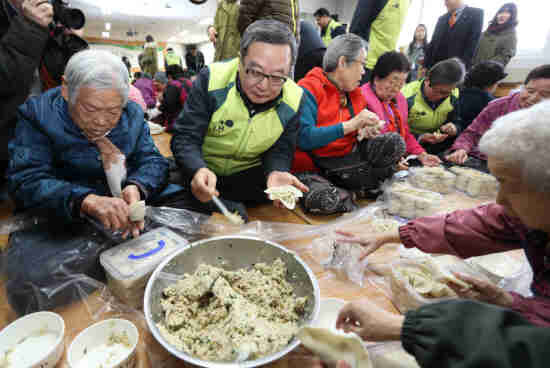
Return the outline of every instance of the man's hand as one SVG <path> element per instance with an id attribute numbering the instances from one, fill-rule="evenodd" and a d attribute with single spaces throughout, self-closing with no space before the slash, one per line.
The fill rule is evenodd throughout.
<path id="1" fill-rule="evenodd" d="M 129 225 L 129 208 L 127 203 L 123 199 L 110 197 L 100 196 L 91 193 L 90 195 L 86 196 L 81 205 L 81 212 L 82 212 L 100 221 L 106 229 L 114 231 L 120 230 L 121 231 L 127 232 Z"/>
<path id="2" fill-rule="evenodd" d="M 448 134 L 441 134 L 437 135 L 432 133 L 425 133 L 420 136 L 418 140 L 420 144 L 421 143 L 425 142 L 431 144 L 435 144 L 440 143 L 444 141 L 448 138 Z"/>
<path id="3" fill-rule="evenodd" d="M 352 302 L 344 306 L 340 312 L 336 324 L 336 328 L 344 330 L 346 332 L 353 332 L 360 336 L 364 341 L 375 341 L 396 340 L 400 340 L 401 331 L 404 321 L 404 316 L 391 313 L 379 307 L 366 299 Z"/>
<path id="4" fill-rule="evenodd" d="M 455 276 L 461 280 L 469 284 L 471 288 L 464 290 L 458 286 L 451 283 L 447 284 L 457 293 L 458 297 L 476 300 L 488 303 L 507 308 L 511 307 L 514 300 L 512 295 L 506 291 L 491 283 L 473 278 L 463 274 L 454 273 Z"/>
<path id="5" fill-rule="evenodd" d="M 214 26 L 210 26 L 208 29 L 208 33 L 210 42 L 215 43 L 216 43 L 217 37 L 217 32 Z"/>
<path id="6" fill-rule="evenodd" d="M 135 185 L 127 185 L 122 192 L 122 197 L 129 207 L 133 203 L 140 201 L 141 199 L 140 193 L 138 187 Z M 145 227 L 145 221 L 140 221 L 136 222 L 129 222 L 129 229 L 121 235 L 125 239 L 130 231 L 132 235 L 135 238 L 139 236 L 141 231 L 143 231 Z"/>
<path id="7" fill-rule="evenodd" d="M 343 123 L 344 135 L 357 131 L 365 127 L 370 127 L 372 132 L 375 128 L 379 130 L 380 120 L 376 114 L 365 109 L 358 114 L 354 117 L 348 121 Z"/>
<path id="8" fill-rule="evenodd" d="M 363 252 L 360 257 L 360 260 L 362 260 L 378 249 L 383 245 L 389 243 L 395 242 L 396 243 L 400 242 L 400 237 L 398 231 L 392 231 L 376 234 L 370 234 L 363 236 L 359 236 L 349 232 L 341 231 L 337 230 L 336 233 L 341 236 L 336 240 L 341 243 L 355 243 L 360 245 L 365 248 Z"/>
<path id="9" fill-rule="evenodd" d="M 459 149 L 446 156 L 445 159 L 450 162 L 461 165 L 465 163 L 468 158 L 468 155 L 466 151 L 462 149 Z"/>
<path id="10" fill-rule="evenodd" d="M 26 18 L 44 28 L 48 28 L 49 24 L 53 22 L 53 18 L 54 14 L 52 5 L 46 0 L 24 0 L 21 7 L 23 14 Z"/>
<path id="11" fill-rule="evenodd" d="M 216 190 L 217 178 L 216 174 L 207 168 L 200 168 L 196 173 L 192 180 L 191 185 L 191 189 L 194 196 L 200 201 L 204 203 L 211 201 L 213 196 L 219 196 L 219 192 Z"/>
<path id="12" fill-rule="evenodd" d="M 458 132 L 457 126 L 450 122 L 442 126 L 441 125 L 440 131 L 445 134 L 452 137 L 456 136 Z"/>
<path id="13" fill-rule="evenodd" d="M 308 192 L 310 189 L 301 182 L 293 175 L 287 172 L 274 171 L 269 174 L 267 181 L 267 189 L 274 187 L 284 186 L 287 185 L 291 185 L 303 192 Z M 279 208 L 283 208 L 285 206 L 278 200 L 274 201 L 274 205 Z"/>
<path id="14" fill-rule="evenodd" d="M 428 154 L 425 152 L 418 156 L 418 160 L 425 166 L 432 167 L 438 166 L 441 162 L 442 161 L 438 157 L 434 155 Z"/>

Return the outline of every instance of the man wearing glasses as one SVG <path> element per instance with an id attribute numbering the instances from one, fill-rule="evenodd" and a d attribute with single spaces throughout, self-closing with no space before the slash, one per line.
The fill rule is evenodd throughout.
<path id="1" fill-rule="evenodd" d="M 191 91 L 182 113 L 176 122 L 171 146 L 176 162 L 189 182 L 193 198 L 190 205 L 196 210 L 208 212 L 213 211 L 212 196 L 221 196 L 230 210 L 236 209 L 246 218 L 246 211 L 239 202 L 243 202 L 247 205 L 254 205 L 267 201 L 264 189 L 279 186 L 292 185 L 305 192 L 307 188 L 289 172 L 295 149 L 301 111 L 303 91 L 289 77 L 296 58 L 296 42 L 294 36 L 285 24 L 272 20 L 260 20 L 249 26 L 241 39 L 240 52 L 241 57 L 225 62 L 215 63 L 202 70 Z"/>

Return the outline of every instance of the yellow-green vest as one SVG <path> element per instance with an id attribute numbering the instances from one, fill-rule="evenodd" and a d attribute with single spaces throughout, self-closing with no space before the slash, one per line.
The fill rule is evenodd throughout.
<path id="1" fill-rule="evenodd" d="M 265 111 L 258 113 L 251 117 L 237 88 L 236 81 L 240 59 L 236 58 L 226 62 L 213 63 L 209 66 L 210 76 L 208 90 L 210 98 L 216 101 L 215 111 L 212 115 L 202 148 L 203 156 L 209 168 L 218 175 L 227 176 L 261 165 L 262 154 L 274 145 L 283 133 L 286 126 L 298 113 L 304 91 L 290 79 L 283 86 L 282 95 L 273 107 Z"/>
<path id="2" fill-rule="evenodd" d="M 416 135 L 427 133 L 432 133 L 438 130 L 443 124 L 447 122 L 448 115 L 454 110 L 454 105 L 459 97 L 459 89 L 455 87 L 450 96 L 446 99 L 434 110 L 427 103 L 422 93 L 421 88 L 424 79 L 412 82 L 406 85 L 401 91 L 407 100 L 409 108 L 408 122 L 411 132 Z"/>
<path id="3" fill-rule="evenodd" d="M 165 55 L 165 60 L 167 65 L 181 65 L 181 59 L 179 55 L 178 55 L 174 52 L 167 52 Z"/>
<path id="4" fill-rule="evenodd" d="M 410 4 L 410 0 L 388 0 L 386 5 L 379 14 L 372 24 L 369 39 L 369 46 L 366 61 L 366 68 L 373 70 L 379 57 L 384 53 L 395 50 L 401 30 L 406 18 Z"/>
<path id="5" fill-rule="evenodd" d="M 324 33 L 322 39 L 327 48 L 332 41 L 332 31 L 336 28 L 337 28 L 343 25 L 337 22 L 333 19 L 331 19 L 331 20 L 326 28 Z"/>

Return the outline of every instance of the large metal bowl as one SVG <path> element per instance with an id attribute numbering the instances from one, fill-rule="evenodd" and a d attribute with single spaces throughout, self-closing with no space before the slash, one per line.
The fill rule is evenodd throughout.
<path id="1" fill-rule="evenodd" d="M 193 273 L 200 264 L 208 264 L 228 270 L 234 270 L 248 267 L 261 262 L 270 263 L 279 258 L 285 263 L 288 271 L 287 279 L 293 286 L 297 297 L 308 296 L 308 302 L 303 320 L 299 322 L 300 326 L 311 324 L 317 318 L 320 307 L 320 293 L 318 283 L 311 269 L 294 253 L 275 243 L 253 237 L 237 236 L 224 236 L 196 242 L 170 256 L 157 267 L 148 282 L 144 298 L 144 312 L 150 330 L 158 342 L 173 355 L 192 364 L 204 367 L 215 368 L 240 367 L 254 367 L 263 365 L 281 358 L 298 346 L 299 342 L 295 337 L 283 350 L 260 359 L 236 363 L 223 363 L 200 360 L 178 349 L 164 339 L 156 325 L 162 318 L 160 303 L 162 290 L 177 281 L 179 275 Z"/>

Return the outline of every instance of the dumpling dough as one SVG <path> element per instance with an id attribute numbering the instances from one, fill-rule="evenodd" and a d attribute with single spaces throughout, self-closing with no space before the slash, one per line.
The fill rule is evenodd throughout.
<path id="1" fill-rule="evenodd" d="M 273 201 L 276 200 L 280 200 L 284 206 L 291 210 L 295 209 L 297 199 L 303 197 L 303 193 L 297 188 L 291 185 L 287 185 L 283 186 L 279 186 L 270 188 L 264 191 L 269 195 L 269 199 Z"/>
<path id="2" fill-rule="evenodd" d="M 360 338 L 355 333 L 345 333 L 335 329 L 331 329 L 304 327 L 298 332 L 297 336 L 306 348 L 319 355 L 324 362 L 331 363 L 335 363 L 340 360 L 344 360 L 354 368 L 373 368 L 369 355 Z"/>
<path id="3" fill-rule="evenodd" d="M 146 208 L 145 201 L 138 201 L 133 203 L 132 203 L 129 208 L 129 217 L 130 221 L 135 222 L 139 222 L 144 220 L 146 212 Z"/>

